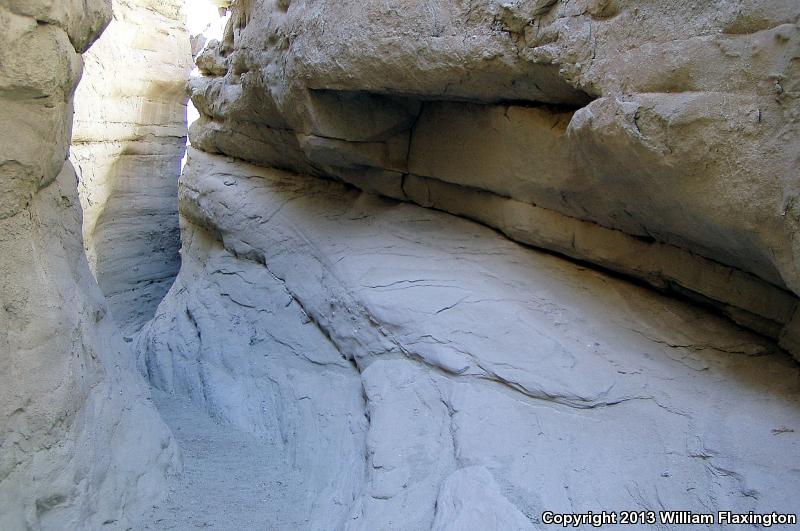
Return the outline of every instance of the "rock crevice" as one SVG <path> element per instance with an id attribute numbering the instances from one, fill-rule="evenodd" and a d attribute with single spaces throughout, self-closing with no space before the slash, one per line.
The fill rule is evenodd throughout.
<path id="1" fill-rule="evenodd" d="M 13 125 L 0 134 L 0 517 L 1 529 L 156 529 L 185 527 L 372 530 L 539 529 L 543 511 L 571 513 L 588 510 L 795 511 L 800 470 L 787 464 L 800 454 L 800 368 L 786 351 L 800 357 L 799 180 L 800 8 L 795 0 L 694 2 L 686 0 L 546 0 L 419 2 L 400 0 L 213 0 L 210 12 L 230 15 L 219 40 L 188 34 L 179 0 L 0 0 L 0 116 Z M 186 132 L 186 87 L 200 116 Z"/>
<path id="2" fill-rule="evenodd" d="M 185 150 L 187 130 L 186 85 L 192 59 L 188 34 L 184 26 L 183 0 L 171 0 L 155 3 L 150 0 L 114 0 L 114 19 L 85 57 L 85 71 L 75 96 L 75 116 L 70 158 L 79 173 L 79 189 L 84 216 L 83 234 L 91 269 L 109 302 L 111 313 L 128 337 L 154 315 L 156 307 L 169 288 L 180 266 L 177 202 L 177 183 Z"/>

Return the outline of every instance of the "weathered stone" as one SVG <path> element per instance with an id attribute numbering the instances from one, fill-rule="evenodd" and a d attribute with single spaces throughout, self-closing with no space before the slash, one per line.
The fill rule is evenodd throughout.
<path id="1" fill-rule="evenodd" d="M 182 1 L 115 0 L 113 21 L 85 57 L 85 72 L 75 97 L 75 115 L 71 157 L 80 177 L 79 189 L 84 215 L 84 239 L 91 269 L 108 300 L 112 314 L 127 335 L 138 329 L 150 318 L 174 279 L 180 265 L 177 205 L 177 183 L 186 142 L 186 81 L 192 63 L 188 36 L 182 22 Z"/>
<path id="2" fill-rule="evenodd" d="M 70 39 L 76 52 L 81 53 L 85 52 L 109 22 L 111 15 L 111 0 L 4 0 L 3 3 L 6 13 L 10 12 L 33 20 L 33 22 L 58 26 Z"/>
<path id="3" fill-rule="evenodd" d="M 0 134 L 0 272 L 0 500 L 0 529 L 127 529 L 140 510 L 163 494 L 165 475 L 177 466 L 177 450 L 170 433 L 147 400 L 147 392 L 134 368 L 133 357 L 108 314 L 107 306 L 89 270 L 81 237 L 81 214 L 74 169 L 66 159 L 72 120 L 72 92 L 81 72 L 81 52 L 105 24 L 110 14 L 106 2 L 21 2 L 0 2 L 0 18 L 4 30 L 0 39 L 0 113 L 5 126 Z"/>
<path id="4" fill-rule="evenodd" d="M 800 420 L 796 364 L 767 341 L 703 309 L 519 245 L 477 224 L 433 210 L 378 198 L 332 182 L 248 165 L 231 159 L 191 150 L 180 191 L 184 262 L 177 280 L 156 315 L 137 338 L 141 364 L 157 387 L 191 398 L 217 418 L 278 443 L 264 446 L 270 460 L 281 461 L 288 451 L 308 490 L 329 488 L 316 506 L 303 499 L 277 512 L 302 529 L 328 518 L 327 525 L 340 529 L 532 529 L 544 512 L 600 507 L 680 507 L 701 512 L 729 506 L 741 512 L 790 507 L 800 477 L 774 457 L 797 454 L 797 439 L 792 431 Z M 335 420 L 321 425 L 311 420 L 319 417 Z"/>
<path id="5" fill-rule="evenodd" d="M 369 530 L 539 529 L 543 511 L 654 510 L 793 512 L 799 488 L 800 367 L 782 349 L 800 354 L 799 47 L 800 8 L 796 1 L 516 0 L 425 2 L 406 0 L 214 0 L 205 13 L 232 14 L 223 35 L 186 35 L 179 0 L 114 0 L 115 20 L 90 51 L 72 128 L 72 99 L 85 51 L 110 17 L 108 1 L 0 0 L 0 116 L 9 124 L 0 137 L 0 529 L 157 529 L 186 527 Z M 188 472 L 165 483 L 178 464 L 176 442 L 152 408 L 136 369 L 159 389 L 155 399 L 186 450 Z M 200 117 L 191 127 L 192 148 L 180 184 L 176 180 L 186 133 L 184 102 L 190 54 L 198 59 L 187 86 Z M 183 262 L 177 272 L 178 214 Z"/>
<path id="6" fill-rule="evenodd" d="M 792 317 L 798 302 L 793 294 L 768 283 L 752 275 L 692 253 L 680 247 L 638 237 L 591 222 L 563 215 L 554 210 L 538 207 L 529 203 L 430 179 L 410 175 L 404 181 L 403 192 L 416 203 L 466 217 L 497 228 L 512 239 L 600 265 L 608 269 L 639 278 L 656 288 L 672 290 L 718 308 L 738 323 L 775 339 Z"/>
<path id="7" fill-rule="evenodd" d="M 237 3 L 224 39 L 205 55 L 203 72 L 212 78 L 196 83 L 215 90 L 195 90 L 193 98 L 205 117 L 191 131 L 196 147 L 283 169 L 338 178 L 362 188 L 400 198 L 403 176 L 385 172 L 408 173 L 468 188 L 476 188 L 551 211 L 570 225 L 586 222 L 626 234 L 615 251 L 573 252 L 544 238 L 523 240 L 597 263 L 719 306 L 729 314 L 754 314 L 737 320 L 777 339 L 787 322 L 786 311 L 752 311 L 777 291 L 796 301 L 800 288 L 795 202 L 800 190 L 797 174 L 799 146 L 797 80 L 800 7 L 788 0 L 743 5 L 740 1 L 705 4 L 582 0 L 577 2 L 525 1 L 431 5 L 415 2 L 295 2 L 282 8 L 267 0 Z M 648 273 L 631 261 L 630 237 L 651 241 Z M 727 267 L 738 278 L 759 278 L 722 289 L 704 281 Z M 511 223 L 459 207 L 459 212 L 515 235 L 520 232 L 505 230 Z M 761 282 L 763 292 L 748 288 Z M 403 156 L 403 138 L 410 147 Z"/>
<path id="8" fill-rule="evenodd" d="M 500 529 L 518 531 L 535 529 L 530 521 L 500 493 L 500 489 L 490 472 L 483 465 L 459 468 L 443 482 L 436 504 L 436 518 L 431 529 L 438 531 L 455 531 L 463 529 Z"/>

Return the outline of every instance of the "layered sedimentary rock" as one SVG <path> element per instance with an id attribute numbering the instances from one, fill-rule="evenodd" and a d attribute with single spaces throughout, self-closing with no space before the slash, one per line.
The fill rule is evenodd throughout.
<path id="1" fill-rule="evenodd" d="M 276 473 L 262 479 L 299 494 L 272 502 L 264 527 L 307 529 L 536 529 L 543 511 L 567 512 L 616 508 L 793 512 L 800 483 L 800 472 L 791 464 L 800 453 L 800 368 L 768 341 L 706 310 L 548 254 L 528 249 L 481 225 L 442 212 L 378 197 L 335 182 L 243 164 L 232 159 L 191 150 L 180 188 L 184 263 L 171 291 L 138 338 L 141 368 L 158 388 L 190 398 L 213 415 L 267 440 L 265 461 L 276 463 Z"/>
<path id="2" fill-rule="evenodd" d="M 224 40 L 209 47 L 197 60 L 204 77 L 193 82 L 193 99 L 202 116 L 189 134 L 195 147 L 268 166 L 344 180 L 365 190 L 470 217 L 498 229 L 515 240 L 585 260 L 715 306 L 740 324 L 781 341 L 785 348 L 800 353 L 800 335 L 797 296 L 800 291 L 799 122 L 800 8 L 794 0 L 691 2 L 601 0 L 484 2 L 329 2 L 252 0 L 236 2 Z"/>
<path id="3" fill-rule="evenodd" d="M 170 433 L 147 400 L 147 392 L 135 371 L 132 354 L 123 342 L 88 267 L 81 234 L 81 212 L 73 166 L 66 160 L 72 121 L 72 96 L 82 68 L 81 55 L 110 19 L 110 5 L 101 1 L 0 1 L 0 117 L 4 127 L 0 135 L 0 326 L 0 529 L 126 529 L 136 513 L 162 493 L 165 474 L 176 465 L 176 449 Z"/>
<path id="4" fill-rule="evenodd" d="M 84 238 L 91 268 L 108 300 L 112 314 L 126 332 L 134 331 L 150 318 L 174 279 L 180 265 L 177 202 L 177 183 L 186 142 L 186 84 L 192 61 L 189 38 L 183 26 L 183 0 L 114 0 L 113 5 L 114 16 L 110 25 L 85 56 L 85 72 L 75 98 L 76 109 L 71 157 L 80 177 L 79 191 L 84 212 Z"/>
<path id="5" fill-rule="evenodd" d="M 267 442 L 265 482 L 280 492 L 267 503 L 265 527 L 309 529 L 537 529 L 543 511 L 645 509 L 793 511 L 800 474 L 790 463 L 800 454 L 800 368 L 773 341 L 797 352 L 798 243 L 798 7 L 796 2 L 515 1 L 468 2 L 245 0 L 234 3 L 224 39 L 210 43 L 196 61 L 203 76 L 191 81 L 193 101 L 202 116 L 189 131 L 193 147 L 179 188 L 183 265 L 174 285 L 135 343 L 141 371 L 161 390 L 188 398 L 208 413 Z M 517 243 L 547 248 L 704 303 L 695 305 Z"/>

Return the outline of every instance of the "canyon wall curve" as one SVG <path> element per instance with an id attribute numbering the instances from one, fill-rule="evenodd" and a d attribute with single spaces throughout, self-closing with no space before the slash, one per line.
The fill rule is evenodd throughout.
<path id="1" fill-rule="evenodd" d="M 377 529 L 540 528 L 543 510 L 570 511 L 575 505 L 716 508 L 760 511 L 793 505 L 797 472 L 774 466 L 771 455 L 799 455 L 793 429 L 798 413 L 797 365 L 776 343 L 798 355 L 797 149 L 798 7 L 792 2 L 531 1 L 474 3 L 245 0 L 232 3 L 224 35 L 200 52 L 189 88 L 200 118 L 190 126 L 190 154 L 179 185 L 183 264 L 172 289 L 135 340 L 140 368 L 158 390 L 188 398 L 211 416 L 266 441 L 267 462 L 288 462 L 309 492 L 326 493 L 320 498 L 265 497 L 267 521 L 295 528 Z M 683 299 L 679 301 L 592 269 L 608 270 Z M 551 251 L 578 262 L 543 254 L 518 243 Z M 264 484 L 279 485 L 281 472 L 272 471 Z M 474 509 L 459 520 L 453 507 Z"/>
<path id="2" fill-rule="evenodd" d="M 84 215 L 83 231 L 90 267 L 107 299 L 113 316 L 128 336 L 153 316 L 155 309 L 172 283 L 180 265 L 177 202 L 177 184 L 186 143 L 186 83 L 192 60 L 189 37 L 184 26 L 184 1 L 116 0 L 112 5 L 114 13 L 112 22 L 84 57 L 84 74 L 75 96 L 75 116 L 70 159 L 80 175 L 79 191 Z"/>
<path id="3" fill-rule="evenodd" d="M 0 139 L 0 530 L 240 529 L 386 531 L 545 530 L 544 514 L 631 510 L 766 515 L 796 515 L 800 490 L 800 109 L 800 5 L 794 0 L 98 0 L 0 0 L 0 113 L 6 124 Z M 673 528 L 656 521 L 636 528 Z M 699 529 L 724 530 L 718 521 Z"/>
<path id="4" fill-rule="evenodd" d="M 498 229 L 512 239 L 601 266 L 716 307 L 739 324 L 781 341 L 786 349 L 797 351 L 798 239 L 797 119 L 798 10 L 795 2 L 716 2 L 693 8 L 687 3 L 596 1 L 463 4 L 427 8 L 415 3 L 349 3 L 255 0 L 235 3 L 226 38 L 204 50 L 197 63 L 205 77 L 192 79 L 192 98 L 202 117 L 190 130 L 194 147 L 291 171 L 338 178 L 362 189 L 468 217 Z"/>
<path id="5" fill-rule="evenodd" d="M 2 314 L 0 328 L 0 529 L 127 529 L 146 505 L 163 497 L 167 475 L 179 468 L 179 452 L 170 432 L 149 401 L 149 393 L 135 369 L 133 354 L 108 313 L 108 306 L 90 272 L 83 245 L 76 173 L 67 158 L 72 127 L 73 93 L 82 71 L 82 56 L 111 18 L 110 4 L 102 1 L 63 2 L 6 0 L 0 3 L 0 17 L 4 29 L 0 73 L 0 96 L 4 127 L 0 142 L 3 191 L 0 209 L 0 253 Z"/>

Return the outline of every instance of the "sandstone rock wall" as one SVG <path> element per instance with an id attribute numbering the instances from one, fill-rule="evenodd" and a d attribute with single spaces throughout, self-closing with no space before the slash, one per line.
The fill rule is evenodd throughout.
<path id="1" fill-rule="evenodd" d="M 186 142 L 186 84 L 192 61 L 189 38 L 183 26 L 183 1 L 115 0 L 113 4 L 114 19 L 85 57 L 85 72 L 75 97 L 75 117 L 71 156 L 80 178 L 79 190 L 84 213 L 84 238 L 91 268 L 109 302 L 111 313 L 127 333 L 137 330 L 153 313 L 174 279 L 180 265 L 177 202 L 177 183 Z"/>
<path id="2" fill-rule="evenodd" d="M 193 82 L 193 99 L 202 116 L 189 133 L 193 144 L 201 149 L 291 171 L 338 178 L 360 188 L 476 219 L 519 241 L 589 261 L 714 306 L 747 327 L 782 341 L 784 347 L 800 353 L 797 306 L 800 291 L 799 130 L 800 7 L 794 0 L 706 2 L 639 0 L 472 2 L 249 0 L 235 3 L 225 38 L 202 54 L 197 63 L 205 76 Z"/>
<path id="3" fill-rule="evenodd" d="M 184 262 L 174 286 L 137 339 L 141 366 L 158 388 L 190 398 L 211 414 L 270 441 L 265 450 L 288 488 L 301 494 L 275 507 L 266 528 L 375 530 L 538 529 L 542 512 L 619 507 L 750 511 L 794 511 L 800 475 L 789 463 L 800 454 L 800 395 L 797 364 L 763 338 L 701 308 L 517 244 L 484 226 L 435 210 L 377 197 L 330 181 L 250 165 L 191 149 L 180 187 Z"/>
<path id="4" fill-rule="evenodd" d="M 191 81 L 192 99 L 202 116 L 189 131 L 193 146 L 179 186 L 183 264 L 159 310 L 135 338 L 140 370 L 161 390 L 188 397 L 210 414 L 268 441 L 269 486 L 284 474 L 293 502 L 277 505 L 268 527 L 356 529 L 537 529 L 542 512 L 608 508 L 679 508 L 697 511 L 792 511 L 800 481 L 796 467 L 785 465 L 800 454 L 798 365 L 764 335 L 797 350 L 797 268 L 798 14 L 797 2 L 674 2 L 603 0 L 497 2 L 238 0 L 222 41 L 210 43 L 196 62 L 204 76 Z M 517 243 L 544 247 L 703 302 L 697 306 Z M 719 315 L 720 311 L 762 335 L 747 331 Z"/>
<path id="5" fill-rule="evenodd" d="M 4 126 L 0 134 L 0 344 L 0 529 L 127 529 L 135 513 L 162 494 L 165 474 L 176 466 L 176 450 L 170 433 L 147 400 L 147 393 L 134 369 L 133 357 L 108 314 L 107 305 L 90 272 L 83 247 L 76 173 L 67 158 L 72 122 L 72 97 L 82 69 L 81 55 L 110 19 L 110 5 L 102 1 L 30 1 L 4 0 L 0 2 L 0 117 Z"/>

